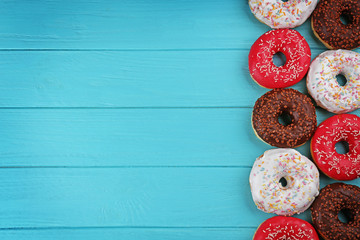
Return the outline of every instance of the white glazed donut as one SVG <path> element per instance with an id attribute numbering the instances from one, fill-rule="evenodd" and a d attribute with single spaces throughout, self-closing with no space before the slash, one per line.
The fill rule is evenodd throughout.
<path id="1" fill-rule="evenodd" d="M 315 198 L 319 193 L 319 173 L 314 163 L 294 149 L 284 148 L 274 149 L 266 151 L 263 155 L 256 159 L 250 174 L 250 185 L 253 199 L 257 207 L 264 212 L 273 213 L 280 215 L 289 216 L 294 214 L 303 212 L 311 205 Z M 281 178 L 285 178 L 288 183 L 285 187 L 279 182 Z"/>
<path id="2" fill-rule="evenodd" d="M 258 20 L 273 28 L 277 29 L 282 28 L 293 28 L 298 26 L 305 22 L 307 18 L 311 15 L 317 4 L 317 0 L 290 0 L 286 2 L 279 0 L 249 0 L 249 5 L 252 12 Z"/>
<path id="3" fill-rule="evenodd" d="M 349 50 L 330 50 L 324 52 L 314 59 L 310 66 L 307 78 L 307 90 L 317 103 L 320 106 L 330 112 L 337 113 L 345 113 L 353 111 L 360 107 L 360 54 Z M 347 82 L 343 87 L 338 84 L 336 76 L 342 74 L 346 78 Z"/>

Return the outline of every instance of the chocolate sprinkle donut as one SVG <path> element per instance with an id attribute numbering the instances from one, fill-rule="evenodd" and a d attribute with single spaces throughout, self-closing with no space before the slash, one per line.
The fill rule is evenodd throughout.
<path id="1" fill-rule="evenodd" d="M 256 102 L 253 110 L 252 119 L 252 124 L 255 132 L 260 139 L 273 146 L 287 148 L 293 148 L 301 145 L 311 138 L 317 126 L 315 108 L 310 99 L 310 98 L 296 90 L 292 89 L 274 89 L 261 96 Z M 279 122 L 279 117 L 284 114 L 287 114 L 291 120 L 290 124 L 284 125 Z"/>
<path id="2" fill-rule="evenodd" d="M 316 8 L 313 13 L 311 23 L 315 34 L 324 44 L 328 49 L 353 49 L 360 46 L 360 0 L 320 0 Z M 340 17 L 343 16 L 349 20 L 347 24 L 342 23 Z"/>
<path id="3" fill-rule="evenodd" d="M 311 213 L 313 224 L 321 236 L 326 240 L 351 240 L 360 239 L 360 188 L 356 186 L 342 183 L 334 183 L 322 188 L 319 195 L 315 200 L 311 208 Z M 349 222 L 345 223 L 339 220 L 338 215 L 340 211 L 345 211 Z"/>

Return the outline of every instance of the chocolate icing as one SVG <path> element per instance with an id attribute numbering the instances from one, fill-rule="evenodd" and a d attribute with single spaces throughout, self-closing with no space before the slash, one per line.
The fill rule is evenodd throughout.
<path id="1" fill-rule="evenodd" d="M 360 239 L 360 188 L 356 186 L 342 183 L 334 183 L 322 188 L 319 195 L 315 200 L 311 208 L 312 221 L 315 227 L 323 238 L 327 240 L 329 239 L 340 240 L 351 240 Z M 338 217 L 338 213 L 346 208 L 348 214 L 349 222 L 345 223 L 341 222 Z"/>
<path id="2" fill-rule="evenodd" d="M 326 44 L 332 49 L 352 49 L 356 48 L 360 46 L 360 0 L 320 0 L 312 15 L 312 25 L 313 29 L 321 40 Z M 349 21 L 347 25 L 343 24 L 340 19 L 341 14 L 347 16 Z"/>
<path id="3" fill-rule="evenodd" d="M 255 131 L 260 138 L 272 146 L 281 147 L 288 147 L 292 148 L 304 144 L 313 134 L 317 125 L 315 108 L 310 99 L 310 98 L 296 90 L 292 89 L 275 89 L 268 92 L 259 98 L 256 102 L 253 110 L 252 123 Z M 284 113 L 287 113 L 291 118 L 291 123 L 286 126 L 282 125 L 278 120 L 279 116 Z"/>

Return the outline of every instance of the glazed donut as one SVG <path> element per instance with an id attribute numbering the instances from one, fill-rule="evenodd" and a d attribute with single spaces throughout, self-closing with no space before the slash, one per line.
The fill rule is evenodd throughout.
<path id="1" fill-rule="evenodd" d="M 268 219 L 259 226 L 252 240 L 262 240 L 266 239 L 273 240 L 283 240 L 287 239 L 300 240 L 319 240 L 318 236 L 315 230 L 311 224 L 303 220 L 297 218 L 291 217 L 280 216 L 276 216 Z"/>
<path id="2" fill-rule="evenodd" d="M 297 147 L 305 143 L 313 134 L 317 125 L 315 108 L 311 102 L 310 98 L 296 90 L 292 89 L 275 89 L 268 92 L 258 99 L 255 104 L 252 115 L 252 123 L 254 131 L 259 138 L 270 145 L 278 147 L 288 147 L 292 148 Z M 278 119 L 280 115 L 285 113 L 291 117 L 291 123 L 285 126 L 280 123 Z"/>
<path id="3" fill-rule="evenodd" d="M 360 177 L 360 119 L 358 116 L 350 114 L 341 114 L 329 118 L 320 124 L 315 133 L 311 141 L 311 151 L 313 159 L 316 164 L 321 171 L 328 176 L 336 180 L 352 180 Z M 342 141 L 349 143 L 349 152 L 345 154 L 336 153 L 335 144 Z"/>
<path id="4" fill-rule="evenodd" d="M 261 86 L 267 88 L 282 88 L 292 86 L 301 80 L 306 74 L 311 61 L 311 53 L 310 48 L 305 39 L 297 31 L 288 29 L 281 29 L 279 30 L 272 30 L 259 37 L 251 47 L 248 59 L 249 63 L 249 71 L 252 78 L 256 82 Z M 273 57 L 277 52 L 282 52 L 286 57 L 286 62 L 283 66 L 277 67 L 273 61 Z"/>
<path id="5" fill-rule="evenodd" d="M 320 0 L 316 8 L 313 13 L 311 21 L 311 25 L 315 35 L 328 49 L 353 49 L 360 46 L 360 1 L 356 0 Z M 346 16 L 349 21 L 347 24 L 343 24 L 340 18 L 342 16 Z"/>
<path id="6" fill-rule="evenodd" d="M 290 216 L 296 213 L 304 212 L 311 204 L 319 192 L 319 173 L 314 163 L 294 149 L 272 149 L 267 151 L 255 161 L 250 174 L 250 185 L 253 199 L 258 209 L 270 213 L 274 213 L 278 215 Z M 287 183 L 284 187 L 280 182 L 281 179 L 285 179 Z"/>
<path id="7" fill-rule="evenodd" d="M 317 4 L 317 0 L 292 0 L 287 2 L 280 0 L 249 0 L 249 5 L 252 12 L 259 21 L 264 23 L 272 28 L 294 28 L 304 23 L 311 14 L 315 8 Z"/>
<path id="8" fill-rule="evenodd" d="M 307 76 L 307 89 L 318 105 L 327 110 L 334 113 L 346 113 L 358 109 L 360 106 L 360 54 L 349 50 L 330 50 L 321 54 L 313 60 L 310 66 L 309 72 Z M 340 86 L 337 81 L 336 76 L 340 74 L 344 75 L 348 82 L 344 86 Z"/>
<path id="9" fill-rule="evenodd" d="M 334 183 L 322 188 L 319 195 L 315 200 L 311 208 L 311 216 L 315 228 L 322 237 L 326 240 L 353 240 L 360 239 L 360 188 L 356 186 L 342 183 Z M 340 211 L 345 211 L 349 221 L 345 223 L 339 220 L 338 215 Z"/>

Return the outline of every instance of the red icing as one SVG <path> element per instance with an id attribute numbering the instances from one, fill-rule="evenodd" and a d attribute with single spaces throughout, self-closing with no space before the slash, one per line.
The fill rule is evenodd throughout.
<path id="1" fill-rule="evenodd" d="M 326 120 L 319 125 L 311 141 L 311 149 L 314 160 L 320 170 L 330 177 L 337 180 L 352 180 L 360 177 L 360 119 L 358 116 L 351 114 L 339 114 L 341 115 L 336 115 Z M 341 141 L 346 141 L 349 145 L 349 152 L 345 154 L 338 154 L 335 149 L 335 144 Z"/>
<path id="2" fill-rule="evenodd" d="M 282 240 L 286 239 L 297 240 L 319 240 L 318 236 L 315 230 L 310 223 L 300 219 L 292 217 L 276 216 L 266 220 L 260 225 L 255 234 L 253 240 Z"/>
<path id="3" fill-rule="evenodd" d="M 311 53 L 310 48 L 304 37 L 301 36 L 297 31 L 289 29 L 281 29 L 279 30 L 272 30 L 267 32 L 257 39 L 251 48 L 249 55 L 249 70 L 252 77 L 258 84 L 266 88 L 282 88 L 292 86 L 301 80 L 307 72 L 311 61 Z M 273 62 L 273 56 L 278 52 L 282 52 L 286 57 L 286 64 L 278 68 Z"/>

